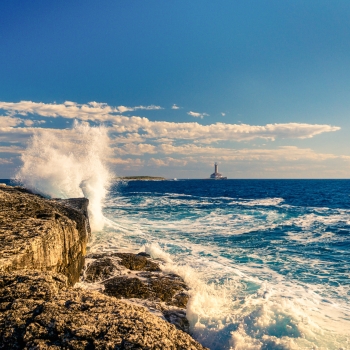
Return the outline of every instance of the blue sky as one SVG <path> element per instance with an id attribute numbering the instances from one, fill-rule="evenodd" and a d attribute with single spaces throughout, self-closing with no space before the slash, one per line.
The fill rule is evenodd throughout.
<path id="1" fill-rule="evenodd" d="M 94 125 L 104 123 L 110 130 L 113 152 L 109 160 L 111 168 L 118 175 L 159 175 L 182 178 L 207 177 L 212 171 L 214 160 L 219 162 L 221 172 L 232 178 L 349 178 L 350 168 L 350 20 L 350 1 L 276 1 L 247 0 L 237 1 L 131 1 L 17 1 L 0 2 L 0 168 L 0 177 L 12 177 L 21 162 L 20 157 L 30 136 L 36 132 L 66 132 L 76 118 Z"/>

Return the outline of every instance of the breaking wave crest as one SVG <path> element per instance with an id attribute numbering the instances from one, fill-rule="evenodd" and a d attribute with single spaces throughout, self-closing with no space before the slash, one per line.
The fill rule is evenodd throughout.
<path id="1" fill-rule="evenodd" d="M 111 179 L 111 175 L 105 163 L 110 152 L 107 130 L 104 126 L 91 127 L 86 123 L 75 122 L 72 129 L 60 130 L 38 130 L 31 139 L 22 157 L 23 165 L 15 176 L 25 187 L 43 195 L 51 197 L 68 198 L 86 196 L 89 200 L 89 214 L 92 230 L 97 231 L 102 229 L 104 225 L 104 217 L 102 213 L 103 205 Z"/>

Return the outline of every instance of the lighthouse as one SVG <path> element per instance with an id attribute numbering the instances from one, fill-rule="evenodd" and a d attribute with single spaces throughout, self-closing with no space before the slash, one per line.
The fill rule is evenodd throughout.
<path id="1" fill-rule="evenodd" d="M 227 179 L 227 177 L 225 177 L 221 174 L 218 171 L 218 164 L 219 163 L 215 162 L 214 167 L 214 173 L 210 175 L 210 179 L 221 180 Z"/>

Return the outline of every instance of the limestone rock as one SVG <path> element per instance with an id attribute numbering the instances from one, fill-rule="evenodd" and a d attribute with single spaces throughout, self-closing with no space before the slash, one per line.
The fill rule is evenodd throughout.
<path id="1" fill-rule="evenodd" d="M 159 264 L 150 260 L 150 256 L 145 253 L 131 254 L 133 253 L 103 253 L 101 254 L 89 254 L 89 258 L 94 259 L 102 259 L 107 256 L 111 258 L 115 257 L 119 258 L 118 260 L 118 264 L 123 266 L 130 270 L 137 271 L 161 271 Z"/>
<path id="2" fill-rule="evenodd" d="M 12 274 L 4 274 L 0 276 L 0 338 L 0 349 L 12 350 L 17 349 L 158 349 L 201 350 L 205 348 L 185 333 L 179 330 L 173 325 L 151 314 L 148 310 L 99 293 L 78 289 L 66 288 L 65 277 L 55 273 L 28 271 L 18 271 Z"/>
<path id="3" fill-rule="evenodd" d="M 89 283 L 93 283 L 92 289 L 98 290 L 106 295 L 115 297 L 121 299 L 128 299 L 135 303 L 143 306 L 174 325 L 182 331 L 189 332 L 189 325 L 186 315 L 186 306 L 189 299 L 188 288 L 181 277 L 175 274 L 167 274 L 162 272 L 158 263 L 150 258 L 149 254 L 143 253 L 136 254 L 126 253 L 103 253 L 101 254 L 89 254 L 87 257 L 87 262 L 82 279 L 85 287 L 89 289 Z"/>
<path id="4" fill-rule="evenodd" d="M 101 259 L 97 259 L 87 265 L 87 266 L 84 273 L 84 281 L 89 282 L 99 282 L 111 277 L 117 271 L 117 267 L 116 266 L 113 262 L 111 258 L 107 257 L 102 257 Z"/>
<path id="5" fill-rule="evenodd" d="M 59 272 L 67 276 L 69 285 L 75 283 L 79 278 L 80 272 L 84 264 L 84 256 L 86 252 L 86 246 L 90 233 L 87 211 L 88 200 L 83 198 L 68 200 L 48 200 L 19 187 L 12 187 L 1 184 L 0 192 L 0 272 L 9 272 L 21 269 L 33 269 Z"/>
<path id="6" fill-rule="evenodd" d="M 134 254 L 119 253 L 90 255 L 83 276 L 84 289 L 74 288 L 70 288 L 78 279 L 84 263 L 87 243 L 90 233 L 87 211 L 88 200 L 84 198 L 62 200 L 58 199 L 49 200 L 18 187 L 12 187 L 0 184 L 0 349 L 166 349 L 205 349 L 187 334 L 189 328 L 185 310 L 188 298 L 187 287 L 179 276 L 162 272 L 157 262 L 151 259 L 146 253 Z M 108 295 L 85 289 L 89 284 Z"/>

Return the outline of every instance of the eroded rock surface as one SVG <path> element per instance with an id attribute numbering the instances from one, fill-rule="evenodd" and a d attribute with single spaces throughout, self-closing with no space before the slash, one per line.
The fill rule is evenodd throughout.
<path id="1" fill-rule="evenodd" d="M 95 292 L 78 289 L 66 288 L 66 280 L 65 276 L 55 273 L 28 271 L 18 271 L 12 274 L 1 274 L 0 279 L 0 349 L 137 349 L 164 349 L 201 350 L 205 348 L 185 333 L 179 330 L 173 325 L 152 314 L 144 308 Z"/>
<path id="2" fill-rule="evenodd" d="M 185 332 L 189 332 L 189 325 L 186 315 L 186 306 L 189 299 L 188 288 L 181 277 L 175 274 L 167 274 L 162 272 L 158 263 L 152 260 L 148 254 L 144 253 L 135 254 L 127 253 L 105 253 L 101 254 L 91 254 L 87 256 L 87 263 L 83 276 L 83 280 L 85 287 L 89 288 L 89 283 L 93 283 L 92 289 L 96 289 L 107 295 L 122 299 L 128 299 L 133 302 L 148 308 L 151 312 L 155 313 Z"/>
<path id="3" fill-rule="evenodd" d="M 0 184 L 0 349 L 179 349 L 205 349 L 186 333 L 190 331 L 185 309 L 188 298 L 187 288 L 180 276 L 162 273 L 157 262 L 144 253 L 136 254 L 119 253 L 90 255 L 84 274 L 84 287 L 91 285 L 95 291 L 69 287 L 78 280 L 84 263 L 84 257 L 90 230 L 87 214 L 88 199 L 49 200 L 33 194 L 20 187 L 11 187 Z"/>
<path id="4" fill-rule="evenodd" d="M 79 278 L 80 272 L 84 264 L 84 257 L 90 232 L 87 210 L 88 200 L 84 198 L 65 200 L 48 200 L 29 192 L 22 188 L 0 185 L 0 272 L 9 272 L 21 269 L 33 269 L 59 272 L 67 276 L 69 285 L 75 283 Z"/>

